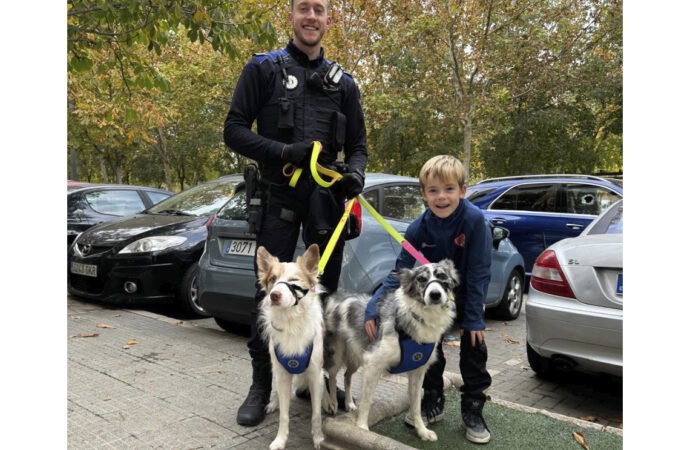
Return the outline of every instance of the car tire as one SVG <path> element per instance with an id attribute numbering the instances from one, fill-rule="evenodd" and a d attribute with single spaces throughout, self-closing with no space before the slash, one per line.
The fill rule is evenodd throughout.
<path id="1" fill-rule="evenodd" d="M 541 356 L 527 343 L 526 346 L 528 360 L 529 364 L 532 369 L 540 378 L 547 379 L 553 379 L 556 372 L 554 366 L 549 358 L 545 358 Z"/>
<path id="2" fill-rule="evenodd" d="M 518 318 L 522 307 L 524 290 L 523 289 L 523 275 L 519 270 L 513 269 L 506 284 L 503 297 L 499 305 L 495 308 L 495 312 L 498 317 L 505 320 L 514 320 Z"/>
<path id="3" fill-rule="evenodd" d="M 214 317 L 214 319 L 217 325 L 225 331 L 232 333 L 237 333 L 238 325 L 238 324 L 227 320 Z"/>
<path id="4" fill-rule="evenodd" d="M 201 306 L 199 302 L 198 275 L 198 263 L 195 262 L 188 268 L 183 277 L 178 288 L 177 298 L 179 305 L 184 312 L 203 317 L 208 317 L 210 316 Z"/>

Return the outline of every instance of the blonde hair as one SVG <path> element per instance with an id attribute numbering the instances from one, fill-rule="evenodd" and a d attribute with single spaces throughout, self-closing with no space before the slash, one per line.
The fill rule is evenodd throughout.
<path id="1" fill-rule="evenodd" d="M 460 188 L 465 184 L 465 176 L 464 167 L 458 159 L 449 155 L 437 155 L 426 162 L 420 170 L 419 180 L 423 190 L 426 183 L 429 178 L 434 177 L 439 179 L 445 183 L 451 183 L 457 181 Z"/>

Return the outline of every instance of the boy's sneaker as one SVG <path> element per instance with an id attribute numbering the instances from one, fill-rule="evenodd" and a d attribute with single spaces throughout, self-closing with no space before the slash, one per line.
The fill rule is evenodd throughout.
<path id="1" fill-rule="evenodd" d="M 442 420 L 444 416 L 444 408 L 445 398 L 444 394 L 434 390 L 425 390 L 424 395 L 421 401 L 421 414 L 424 425 L 427 426 L 428 424 L 438 422 Z M 405 424 L 410 427 L 414 428 L 414 420 L 408 410 L 405 419 Z"/>
<path id="2" fill-rule="evenodd" d="M 461 406 L 462 414 L 462 423 L 466 431 L 466 437 L 470 442 L 477 443 L 487 443 L 490 439 L 490 433 L 482 415 L 483 402 L 476 400 L 472 400 L 468 402 L 462 402 Z"/>

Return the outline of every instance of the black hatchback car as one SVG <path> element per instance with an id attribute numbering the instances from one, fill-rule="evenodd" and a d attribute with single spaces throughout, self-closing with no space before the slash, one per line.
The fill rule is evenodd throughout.
<path id="1" fill-rule="evenodd" d="M 68 181 L 67 192 L 67 245 L 69 246 L 80 233 L 93 226 L 105 222 L 110 222 L 140 212 L 173 195 L 173 193 L 165 190 L 139 186 L 115 184 L 96 184 L 73 182 Z"/>
<path id="2" fill-rule="evenodd" d="M 148 303 L 165 302 L 176 299 L 183 310 L 200 315 L 205 315 L 198 303 L 198 285 L 197 281 L 198 261 L 203 251 L 207 235 L 206 225 L 219 208 L 232 196 L 235 187 L 242 179 L 242 175 L 229 175 L 193 187 L 174 195 L 139 213 L 116 221 L 97 225 L 81 233 L 68 249 L 68 292 L 74 295 L 114 303 Z"/>

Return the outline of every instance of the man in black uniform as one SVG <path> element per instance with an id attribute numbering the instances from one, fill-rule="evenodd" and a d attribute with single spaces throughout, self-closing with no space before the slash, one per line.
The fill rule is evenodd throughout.
<path id="1" fill-rule="evenodd" d="M 367 160 L 365 124 L 358 89 L 351 77 L 343 73 L 340 66 L 324 59 L 320 40 L 331 25 L 327 0 L 293 0 L 289 19 L 293 27 L 293 36 L 286 48 L 266 54 L 255 54 L 245 67 L 238 81 L 224 129 L 224 141 L 232 150 L 258 162 L 260 171 L 260 186 L 263 200 L 261 222 L 257 232 L 257 246 L 263 246 L 281 261 L 292 261 L 299 234 L 300 224 L 304 227 L 303 238 L 306 245 L 318 243 L 322 254 L 332 230 L 343 213 L 345 198 L 352 198 L 362 191 Z M 237 424 L 253 427 L 263 421 L 271 390 L 271 364 L 267 346 L 257 331 L 258 303 L 266 295 L 258 286 L 252 316 L 252 335 L 248 344 L 253 370 L 252 386 L 237 415 Z M 343 173 L 343 178 L 328 189 L 318 186 L 307 169 L 314 141 L 319 141 L 324 145 L 318 161 L 323 166 Z M 330 292 L 336 291 L 340 274 L 344 242 L 341 237 L 334 250 L 319 282 Z M 298 168 L 305 168 L 293 188 L 289 184 L 293 171 Z M 344 153 L 344 163 L 335 161 L 341 149 Z M 258 135 L 250 130 L 256 119 Z"/>

